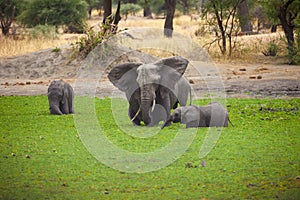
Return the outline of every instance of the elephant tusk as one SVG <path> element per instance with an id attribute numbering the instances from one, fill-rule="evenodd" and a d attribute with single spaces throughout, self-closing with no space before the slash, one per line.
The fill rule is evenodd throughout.
<path id="1" fill-rule="evenodd" d="M 151 112 L 153 112 L 155 107 L 156 102 L 154 98 L 152 107 Z"/>
<path id="2" fill-rule="evenodd" d="M 131 122 L 133 122 L 133 119 L 134 121 L 140 112 L 141 110 L 141 108 L 140 106 L 137 112 L 133 118 L 132 117 Z"/>

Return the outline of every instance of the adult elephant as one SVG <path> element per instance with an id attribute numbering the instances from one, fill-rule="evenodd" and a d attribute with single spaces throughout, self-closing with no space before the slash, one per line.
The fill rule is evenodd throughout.
<path id="1" fill-rule="evenodd" d="M 169 119 L 170 115 L 170 108 L 176 108 L 178 102 L 182 105 L 186 105 L 189 93 L 191 90 L 190 86 L 187 80 L 182 77 L 188 65 L 188 60 L 178 56 L 166 58 L 161 59 L 153 63 L 148 64 L 138 63 L 126 63 L 118 65 L 111 69 L 108 75 L 109 80 L 118 88 L 126 94 L 127 99 L 129 102 L 129 108 L 128 113 L 131 120 L 135 125 L 140 125 L 141 121 L 143 121 L 145 125 L 150 126 L 157 125 L 159 121 Z"/>

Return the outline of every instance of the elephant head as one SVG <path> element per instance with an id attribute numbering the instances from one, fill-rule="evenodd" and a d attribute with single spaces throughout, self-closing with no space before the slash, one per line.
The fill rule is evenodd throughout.
<path id="1" fill-rule="evenodd" d="M 161 59 L 153 63 L 148 64 L 138 63 L 127 63 L 115 66 L 109 73 L 108 76 L 109 80 L 118 88 L 125 93 L 129 102 L 130 106 L 134 107 L 135 116 L 129 113 L 131 119 L 135 118 L 138 114 L 147 126 L 151 124 L 151 110 L 153 110 L 156 103 L 162 105 L 165 109 L 168 118 L 169 117 L 171 105 L 172 107 L 175 102 L 171 102 L 170 94 L 174 89 L 175 85 L 184 73 L 188 64 L 187 60 L 178 56 Z"/>
<path id="2" fill-rule="evenodd" d="M 203 113 L 198 107 L 193 105 L 188 105 L 190 106 L 183 106 L 175 109 L 174 111 L 167 120 L 162 126 L 161 128 L 163 129 L 167 124 L 172 122 L 175 123 L 182 123 L 187 125 L 187 127 L 194 127 L 203 126 L 204 122 Z"/>

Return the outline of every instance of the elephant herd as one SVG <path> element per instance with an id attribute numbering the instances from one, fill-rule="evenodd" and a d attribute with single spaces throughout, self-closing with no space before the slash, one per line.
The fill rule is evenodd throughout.
<path id="1" fill-rule="evenodd" d="M 129 103 L 128 114 L 131 121 L 134 125 L 140 126 L 142 122 L 146 126 L 156 126 L 160 121 L 164 121 L 162 128 L 178 122 L 186 124 L 186 128 L 195 127 L 208 127 L 213 126 L 220 127 L 224 127 L 228 126 L 228 113 L 224 107 L 219 103 L 212 103 L 206 106 L 197 106 L 191 105 L 191 87 L 188 82 L 183 76 L 188 65 L 188 60 L 178 56 L 164 58 L 152 63 L 147 64 L 134 62 L 121 64 L 112 68 L 108 74 L 108 78 L 112 84 L 120 90 L 124 92 Z M 71 85 L 61 80 L 51 82 L 48 91 L 48 98 L 51 114 L 69 114 L 74 113 L 74 92 Z M 190 97 L 190 105 L 187 105 L 189 95 Z M 174 109 L 173 113 L 171 115 L 171 109 Z"/>

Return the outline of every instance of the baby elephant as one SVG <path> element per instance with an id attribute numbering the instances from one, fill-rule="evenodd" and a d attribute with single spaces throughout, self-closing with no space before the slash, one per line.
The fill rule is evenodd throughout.
<path id="1" fill-rule="evenodd" d="M 197 127 L 227 127 L 229 119 L 227 110 L 222 106 L 222 104 L 215 102 L 214 102 L 204 106 L 195 106 L 193 105 L 180 107 L 174 110 L 174 111 L 168 120 L 163 124 L 162 129 L 166 126 L 165 125 L 171 122 L 177 123 L 178 122 L 185 124 L 186 124 L 186 128 Z"/>
<path id="2" fill-rule="evenodd" d="M 59 115 L 66 114 L 74 113 L 73 102 L 74 97 L 74 93 L 73 89 L 70 84 L 67 83 L 62 80 L 58 80 L 56 81 L 52 81 L 48 89 L 48 98 L 50 109 L 50 114 L 55 114 Z"/>

